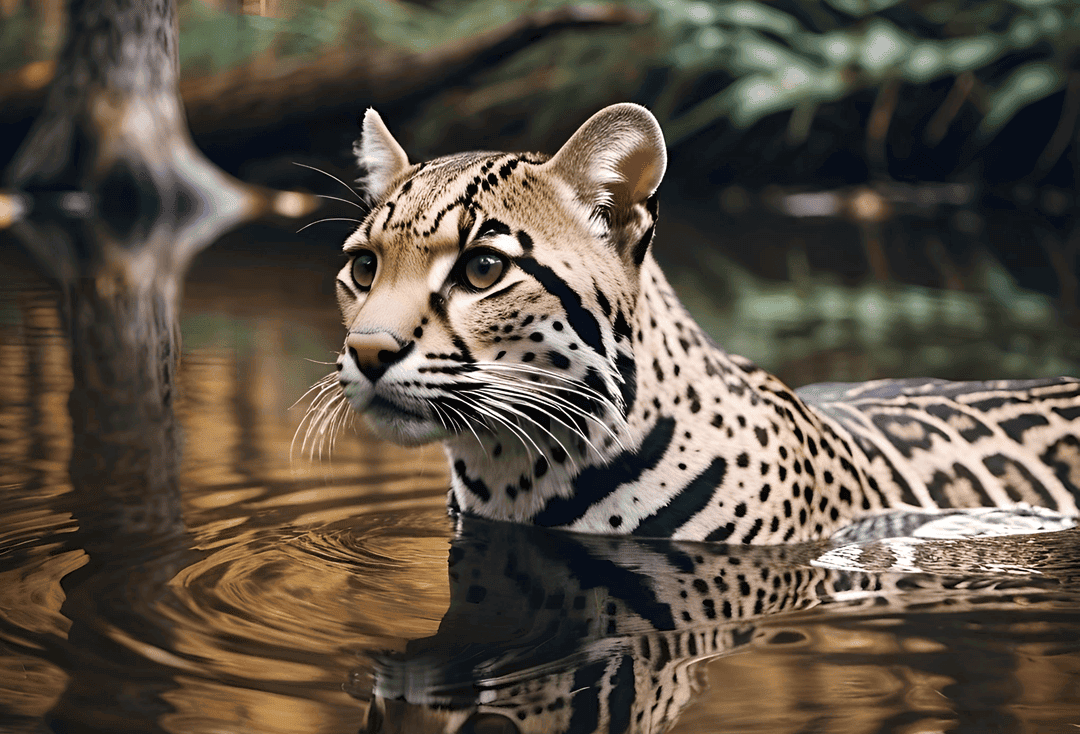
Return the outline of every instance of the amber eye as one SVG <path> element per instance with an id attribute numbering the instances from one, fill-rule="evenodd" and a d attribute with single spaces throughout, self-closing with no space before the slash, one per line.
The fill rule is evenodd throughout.
<path id="1" fill-rule="evenodd" d="M 377 268 L 377 259 L 375 255 L 368 251 L 362 251 L 355 255 L 352 264 L 352 276 L 355 282 L 362 290 L 366 290 L 371 287 Z"/>
<path id="2" fill-rule="evenodd" d="M 506 261 L 504 257 L 491 251 L 481 251 L 468 258 L 465 262 L 462 272 L 464 280 L 470 287 L 480 290 L 487 289 L 496 283 L 505 271 Z"/>

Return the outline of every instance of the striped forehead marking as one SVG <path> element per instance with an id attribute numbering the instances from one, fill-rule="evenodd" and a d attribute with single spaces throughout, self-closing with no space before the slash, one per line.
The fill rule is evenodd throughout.
<path id="1" fill-rule="evenodd" d="M 416 237 L 429 237 L 439 230 L 444 218 L 456 209 L 462 208 L 474 213 L 481 208 L 476 200 L 479 194 L 492 191 L 509 178 L 521 163 L 539 164 L 545 161 L 542 157 L 534 155 L 472 153 L 434 161 L 420 168 L 402 184 L 395 196 L 369 217 L 364 233 L 370 238 L 372 230 L 376 227 L 382 232 L 410 230 Z M 426 216 L 448 192 L 461 191 L 457 196 L 438 207 L 431 219 L 430 225 L 422 230 L 417 227 L 422 215 Z M 405 209 L 406 201 L 411 211 Z"/>

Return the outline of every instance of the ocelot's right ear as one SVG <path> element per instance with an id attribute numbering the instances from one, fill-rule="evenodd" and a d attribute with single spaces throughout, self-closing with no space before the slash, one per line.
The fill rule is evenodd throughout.
<path id="1" fill-rule="evenodd" d="M 652 227 L 656 211 L 655 193 L 665 173 L 667 162 L 666 146 L 659 123 L 647 109 L 636 104 L 624 103 L 610 106 L 593 115 L 544 166 L 568 184 L 587 213 L 604 225 L 606 235 L 623 255 L 640 267 L 652 238 Z"/>
<path id="2" fill-rule="evenodd" d="M 366 111 L 361 125 L 362 131 L 361 136 L 354 144 L 353 149 L 363 173 L 357 180 L 366 199 L 372 204 L 381 200 L 390 190 L 393 183 L 410 165 L 407 155 L 388 130 L 381 117 L 372 107 Z"/>

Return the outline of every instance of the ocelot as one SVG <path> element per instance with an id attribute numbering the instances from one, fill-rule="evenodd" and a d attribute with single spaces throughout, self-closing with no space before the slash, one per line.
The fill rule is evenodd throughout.
<path id="1" fill-rule="evenodd" d="M 924 379 L 817 385 L 793 391 L 773 375 L 715 345 L 683 308 L 651 254 L 658 209 L 657 190 L 666 169 L 665 141 L 656 119 L 642 106 L 619 103 L 592 116 L 555 155 L 469 152 L 413 165 L 374 110 L 367 111 L 356 150 L 371 211 L 343 246 L 349 260 L 336 278 L 337 296 L 348 333 L 321 410 L 332 418 L 351 405 L 378 435 L 406 445 L 442 441 L 452 469 L 451 508 L 467 515 L 585 532 L 752 544 L 794 542 L 826 537 L 853 522 L 891 510 L 932 512 L 942 508 L 1040 506 L 1073 518 L 1080 495 L 1080 381 L 1072 378 L 964 383 Z"/>

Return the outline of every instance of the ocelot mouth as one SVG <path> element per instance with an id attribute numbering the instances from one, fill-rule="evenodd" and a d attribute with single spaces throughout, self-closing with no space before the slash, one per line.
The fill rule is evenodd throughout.
<path id="1" fill-rule="evenodd" d="M 389 418 L 402 419 L 416 421 L 429 421 L 429 418 L 413 410 L 406 408 L 398 403 L 388 399 L 376 393 L 371 399 L 365 411 L 378 414 L 380 418 L 385 419 Z"/>
<path id="2" fill-rule="evenodd" d="M 375 394 L 362 412 L 364 422 L 379 437 L 404 446 L 416 446 L 443 439 L 449 435 L 447 429 L 436 420 L 404 406 L 394 400 Z"/>

